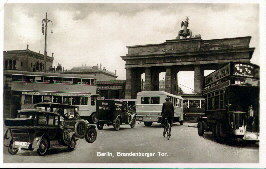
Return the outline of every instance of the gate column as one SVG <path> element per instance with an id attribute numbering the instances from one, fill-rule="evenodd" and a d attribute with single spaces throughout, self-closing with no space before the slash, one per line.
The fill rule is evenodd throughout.
<path id="1" fill-rule="evenodd" d="M 172 94 L 177 94 L 177 74 L 178 70 L 174 68 L 168 67 L 167 69 L 166 67 L 165 82 L 165 91 Z"/>
<path id="2" fill-rule="evenodd" d="M 144 90 L 147 91 L 151 91 L 152 90 L 152 86 L 151 81 L 152 83 L 151 74 L 151 68 L 146 68 L 145 71 L 145 83 Z"/>
<path id="3" fill-rule="evenodd" d="M 137 93 L 141 91 L 141 74 L 140 70 L 136 68 L 137 69 L 133 69 L 132 75 L 132 79 L 131 83 L 132 85 L 132 89 L 131 98 L 136 99 L 137 95 Z"/>
<path id="4" fill-rule="evenodd" d="M 195 65 L 194 70 L 194 92 L 197 94 L 201 94 L 203 89 L 204 72 L 204 69 L 199 66 L 201 65 Z"/>
<path id="5" fill-rule="evenodd" d="M 159 91 L 159 71 L 155 68 L 150 69 L 152 70 L 151 73 L 151 90 L 154 91 Z"/>
<path id="6" fill-rule="evenodd" d="M 141 72 L 137 69 L 127 68 L 126 71 L 126 81 L 125 98 L 127 99 L 136 98 L 137 92 L 141 91 Z"/>

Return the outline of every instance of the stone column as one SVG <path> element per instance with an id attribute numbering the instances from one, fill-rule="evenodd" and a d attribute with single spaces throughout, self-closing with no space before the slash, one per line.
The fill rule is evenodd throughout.
<path id="1" fill-rule="evenodd" d="M 132 87 L 132 81 L 131 83 L 132 75 L 132 69 L 128 68 L 126 70 L 126 80 L 125 95 L 126 100 L 127 99 L 131 99 Z"/>
<path id="2" fill-rule="evenodd" d="M 204 69 L 201 68 L 200 65 L 195 65 L 194 70 L 194 92 L 197 94 L 201 94 L 203 89 L 204 72 Z"/>
<path id="3" fill-rule="evenodd" d="M 165 91 L 172 94 L 177 94 L 177 71 L 178 73 L 177 69 L 169 67 L 167 69 L 166 67 L 165 82 Z"/>
<path id="4" fill-rule="evenodd" d="M 153 68 L 151 74 L 151 90 L 154 91 L 159 91 L 159 72 L 160 71 L 156 70 L 156 68 Z"/>
<path id="5" fill-rule="evenodd" d="M 132 86 L 132 89 L 131 98 L 136 99 L 137 95 L 137 93 L 141 91 L 141 74 L 140 69 L 139 71 L 136 67 L 136 69 L 133 69 L 131 82 Z"/>
<path id="6" fill-rule="evenodd" d="M 125 98 L 127 99 L 136 98 L 137 92 L 141 91 L 141 74 L 139 70 L 134 68 L 135 69 L 129 68 L 127 68 L 126 71 L 126 81 Z"/>
<path id="7" fill-rule="evenodd" d="M 145 81 L 144 90 L 147 91 L 151 91 L 152 90 L 151 85 L 152 87 L 151 82 L 152 82 L 151 77 L 151 68 L 146 68 L 145 71 Z"/>

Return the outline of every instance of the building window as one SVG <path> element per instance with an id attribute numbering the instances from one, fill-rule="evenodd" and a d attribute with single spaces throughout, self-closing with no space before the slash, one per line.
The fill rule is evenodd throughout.
<path id="1" fill-rule="evenodd" d="M 8 60 L 5 60 L 5 67 L 4 65 L 5 69 L 8 69 Z"/>
<path id="2" fill-rule="evenodd" d="M 16 70 L 16 60 L 13 60 L 13 69 Z"/>
<path id="3" fill-rule="evenodd" d="M 23 62 L 21 62 L 21 68 L 23 66 Z"/>

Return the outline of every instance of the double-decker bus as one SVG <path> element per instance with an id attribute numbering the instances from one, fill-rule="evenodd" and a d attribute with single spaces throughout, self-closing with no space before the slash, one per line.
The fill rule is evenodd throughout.
<path id="1" fill-rule="evenodd" d="M 246 140 L 259 141 L 259 66 L 249 63 L 228 63 L 228 64 L 205 77 L 205 84 L 203 94 L 206 99 L 206 107 L 205 114 L 201 116 L 198 122 L 198 133 L 201 137 L 205 131 L 212 131 L 213 136 L 219 141 L 231 138 L 236 138 Z"/>
<path id="2" fill-rule="evenodd" d="M 162 122 L 161 115 L 162 110 L 162 106 L 165 101 L 166 98 L 168 97 L 172 103 L 173 103 L 175 112 L 174 113 L 174 122 L 179 122 L 182 126 L 183 122 L 183 98 L 180 96 L 175 95 L 162 91 L 142 91 L 137 94 L 136 115 L 136 120 L 139 121 L 144 122 L 145 127 L 146 126 L 151 126 L 153 122 L 157 122 L 161 123 Z"/>

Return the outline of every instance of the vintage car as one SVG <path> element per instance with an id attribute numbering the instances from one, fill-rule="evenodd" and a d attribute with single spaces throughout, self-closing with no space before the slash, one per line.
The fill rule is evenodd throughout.
<path id="1" fill-rule="evenodd" d="M 10 154 L 15 155 L 19 149 L 28 150 L 37 150 L 37 153 L 42 156 L 47 154 L 48 149 L 56 145 L 67 146 L 69 150 L 74 150 L 76 145 L 76 141 L 79 139 L 85 138 L 88 143 L 92 143 L 96 140 L 97 134 L 96 130 L 94 125 L 89 125 L 87 121 L 81 119 L 78 115 L 77 111 L 75 111 L 76 107 L 70 105 L 51 103 L 41 103 L 37 104 L 35 109 L 29 109 L 19 110 L 17 118 L 9 119 L 5 119 L 5 126 L 8 128 L 4 136 L 6 142 L 8 142 L 6 145 Z"/>
<path id="2" fill-rule="evenodd" d="M 128 110 L 126 102 L 119 100 L 103 99 L 101 100 L 97 100 L 96 105 L 96 113 L 98 121 L 97 124 L 97 128 L 100 130 L 102 130 L 104 125 L 113 125 L 114 129 L 118 131 L 120 129 L 120 125 L 123 124 L 129 124 L 131 128 L 134 128 L 136 121 L 135 113 L 132 113 L 133 111 Z"/>

